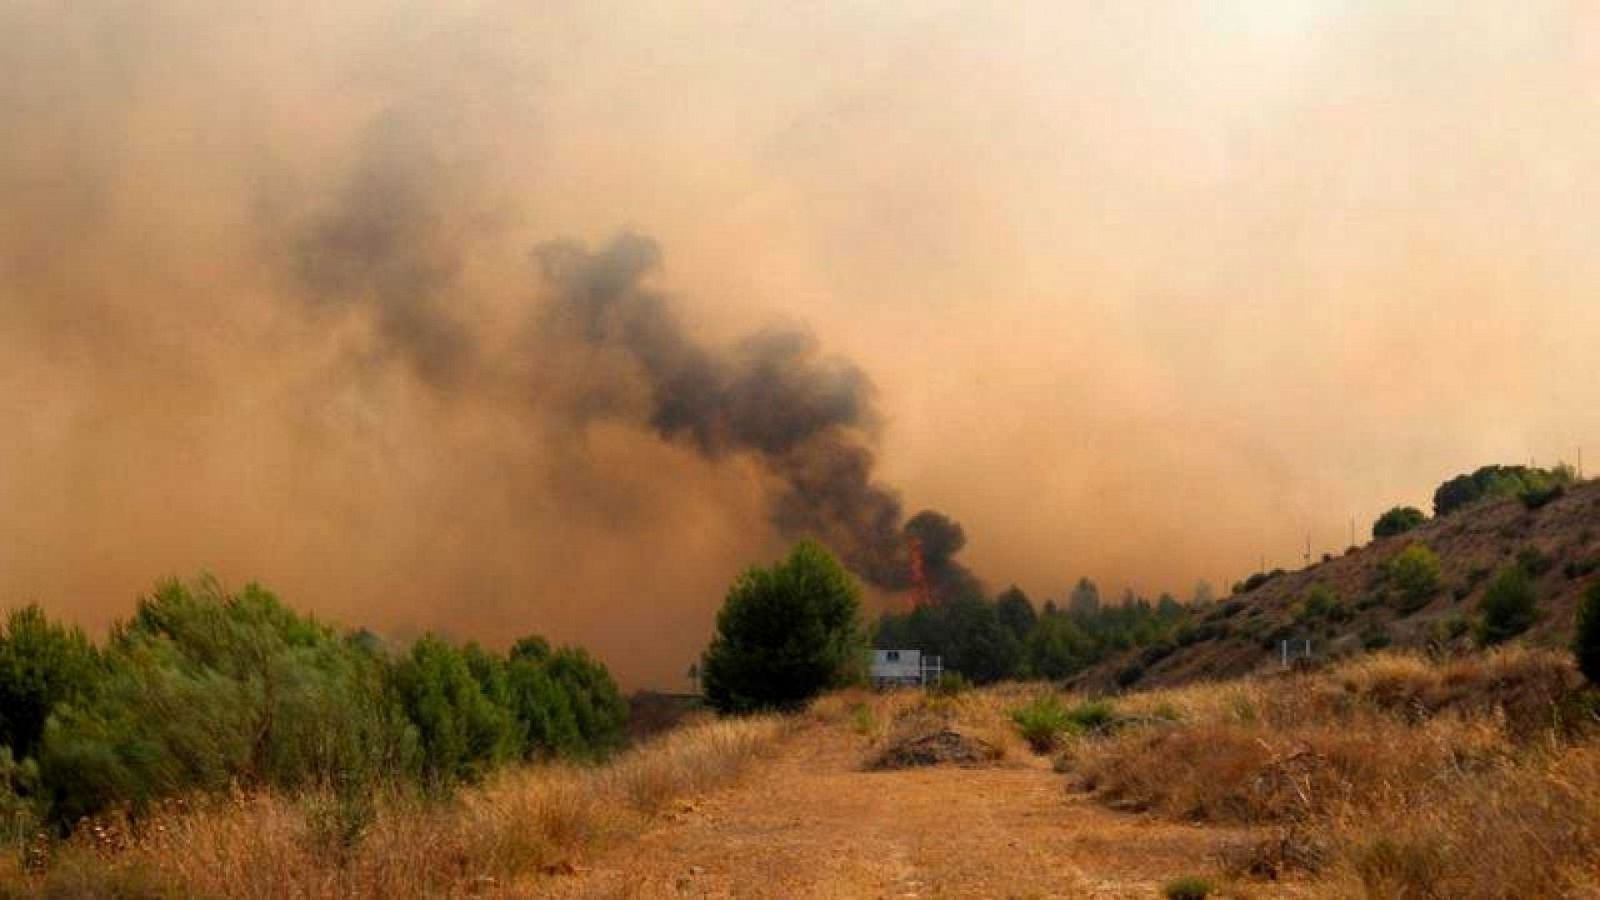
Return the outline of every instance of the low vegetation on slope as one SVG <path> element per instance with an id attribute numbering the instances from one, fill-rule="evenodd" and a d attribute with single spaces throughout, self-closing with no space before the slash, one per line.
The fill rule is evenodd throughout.
<path id="1" fill-rule="evenodd" d="M 1600 837 L 1600 698 L 1585 689 L 1568 653 L 1516 647 L 1437 663 L 1414 655 L 1377 654 L 1322 672 L 1190 686 L 1128 695 L 1117 702 L 1118 727 L 1067 742 L 1057 761 L 1079 787 L 1110 807 L 1205 824 L 1267 826 L 1275 830 L 1271 839 L 1232 851 L 1216 863 L 1217 874 L 1247 883 L 1278 878 L 1300 878 L 1340 896 L 1488 897 L 1569 895 L 1600 890 L 1600 862 L 1591 851 Z"/>

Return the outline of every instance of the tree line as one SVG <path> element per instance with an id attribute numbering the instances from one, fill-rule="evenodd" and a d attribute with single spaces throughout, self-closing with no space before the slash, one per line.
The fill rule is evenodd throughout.
<path id="1" fill-rule="evenodd" d="M 505 654 L 428 635 L 405 646 L 393 646 L 366 630 L 343 632 L 295 611 L 257 584 L 232 593 L 211 578 L 186 583 L 171 580 L 140 600 L 132 617 L 114 627 L 107 641 L 96 645 L 78 628 L 49 619 L 36 605 L 12 611 L 0 631 L 0 812 L 11 829 L 40 820 L 64 829 L 80 819 L 112 808 L 138 812 L 163 797 L 235 787 L 323 788 L 347 797 L 369 794 L 384 785 L 409 784 L 435 792 L 480 779 L 497 767 L 516 760 L 601 757 L 622 745 L 628 707 L 607 669 L 579 648 L 554 648 L 536 635 L 520 640 Z"/>

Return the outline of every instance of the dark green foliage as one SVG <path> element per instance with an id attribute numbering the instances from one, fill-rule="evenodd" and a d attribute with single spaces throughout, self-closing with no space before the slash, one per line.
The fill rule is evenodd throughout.
<path id="1" fill-rule="evenodd" d="M 1099 612 L 1100 606 L 1100 597 L 1098 588 L 1094 582 L 1086 577 L 1082 577 L 1072 590 L 1069 598 L 1068 607 L 1069 612 L 1078 615 L 1093 615 Z"/>
<path id="2" fill-rule="evenodd" d="M 1536 511 L 1565 495 L 1565 488 L 1563 484 L 1558 483 L 1546 486 L 1527 488 L 1520 492 L 1518 496 L 1526 509 L 1530 511 Z"/>
<path id="3" fill-rule="evenodd" d="M 461 650 L 430 634 L 413 643 L 409 653 L 395 664 L 392 679 L 397 697 L 418 734 L 423 775 L 432 782 L 447 784 L 459 780 L 478 780 L 490 770 L 514 756 L 519 747 L 515 721 L 511 713 L 504 673 L 475 645 Z M 486 683 L 498 696 L 484 692 Z"/>
<path id="4" fill-rule="evenodd" d="M 191 584 L 168 582 L 140 602 L 132 619 L 115 629 L 104 651 L 96 650 L 76 632 L 47 623 L 36 610 L 15 613 L 0 648 L 0 693 L 29 700 L 5 705 L 7 727 L 23 721 L 14 711 L 46 710 L 35 760 L 11 755 L 12 790 L 29 794 L 29 803 L 60 825 L 114 806 L 137 812 L 157 798 L 188 791 L 220 790 L 235 785 L 292 788 L 313 785 L 329 789 L 328 834 L 340 842 L 357 839 L 373 806 L 373 792 L 382 782 L 420 777 L 441 789 L 460 779 L 480 777 L 496 764 L 536 752 L 587 757 L 617 745 L 625 712 L 607 673 L 580 651 L 555 651 L 536 638 L 520 642 L 510 661 L 475 645 L 458 648 L 432 636 L 422 639 L 396 660 L 370 631 L 345 635 L 291 610 L 258 585 L 230 593 L 210 578 Z"/>
<path id="5" fill-rule="evenodd" d="M 255 584 L 232 595 L 207 578 L 194 585 L 169 582 L 141 602 L 133 620 L 115 630 L 105 656 L 107 674 L 90 698 L 57 710 L 46 730 L 39 763 L 54 816 L 63 821 L 112 805 L 141 807 L 153 798 L 189 789 L 216 790 L 238 781 L 290 787 L 308 783 L 337 784 L 407 769 L 413 744 L 409 723 L 387 697 L 382 661 L 354 641 L 345 641 L 325 626 L 297 615 Z"/>
<path id="6" fill-rule="evenodd" d="M 1079 628 L 1068 615 L 1057 613 L 1043 615 L 1026 640 L 1024 650 L 1025 670 L 1034 677 L 1055 680 L 1064 679 L 1086 667 L 1097 656 L 1093 640 Z"/>
<path id="7" fill-rule="evenodd" d="M 1382 514 L 1372 525 L 1372 534 L 1374 538 L 1385 538 L 1409 532 L 1425 522 L 1427 518 L 1422 511 L 1410 506 L 1396 506 Z"/>
<path id="8" fill-rule="evenodd" d="M 1145 667 L 1136 662 L 1120 670 L 1116 677 L 1116 684 L 1122 688 L 1129 688 L 1142 679 L 1145 673 Z"/>
<path id="9" fill-rule="evenodd" d="M 1570 466 L 1558 465 L 1553 470 L 1522 466 L 1506 466 L 1492 465 L 1483 467 L 1470 474 L 1460 475 L 1445 482 L 1436 491 L 1434 497 L 1434 513 L 1441 517 L 1483 499 L 1505 496 L 1533 497 L 1535 502 L 1548 502 L 1560 494 L 1550 495 L 1555 489 L 1571 484 L 1576 480 L 1574 471 Z"/>
<path id="10" fill-rule="evenodd" d="M 1577 611 L 1573 651 L 1579 668 L 1592 685 L 1600 685 L 1600 582 L 1595 582 L 1586 592 Z"/>
<path id="11" fill-rule="evenodd" d="M 1030 600 L 1020 588 L 1012 586 L 998 596 L 995 601 L 996 613 L 1000 623 L 1011 631 L 1018 641 L 1024 640 L 1036 624 L 1038 617 Z"/>
<path id="12" fill-rule="evenodd" d="M 629 707 L 606 667 L 593 659 L 582 648 L 561 648 L 551 655 L 545 665 L 546 671 L 572 709 L 580 743 L 565 755 L 586 756 L 600 756 L 620 747 L 624 741 Z"/>
<path id="13" fill-rule="evenodd" d="M 1381 625 L 1376 625 L 1363 631 L 1361 637 L 1363 649 L 1369 651 L 1376 651 L 1390 646 L 1392 640 L 1386 628 Z"/>
<path id="14" fill-rule="evenodd" d="M 820 692 L 859 679 L 866 652 L 859 626 L 859 586 L 822 545 L 807 540 L 797 545 L 786 559 L 769 568 L 752 567 L 733 584 L 717 619 L 717 632 L 702 661 L 702 674 L 706 698 L 713 707 L 725 712 L 796 708 Z"/>
<path id="15" fill-rule="evenodd" d="M 82 700 L 100 680 L 104 671 L 98 653 L 81 630 L 48 621 L 39 607 L 32 605 L 12 611 L 0 632 L 0 747 L 7 747 L 18 760 L 34 756 L 49 714 L 61 704 Z"/>
<path id="16" fill-rule="evenodd" d="M 1441 573 L 1440 561 L 1435 553 L 1424 544 L 1412 544 L 1384 564 L 1384 571 L 1398 593 L 1399 607 L 1402 612 L 1413 612 L 1425 605 L 1439 589 Z"/>
<path id="17" fill-rule="evenodd" d="M 1502 570 L 1490 584 L 1480 602 L 1481 619 L 1478 625 L 1477 638 L 1479 645 L 1486 646 L 1502 643 L 1525 631 L 1535 623 L 1537 616 L 1537 598 L 1531 578 L 1520 566 L 1509 566 Z"/>
<path id="18" fill-rule="evenodd" d="M 1301 599 L 1295 622 L 1302 625 L 1320 621 L 1341 622 L 1349 620 L 1349 612 L 1335 592 L 1324 584 L 1319 583 L 1312 586 Z"/>

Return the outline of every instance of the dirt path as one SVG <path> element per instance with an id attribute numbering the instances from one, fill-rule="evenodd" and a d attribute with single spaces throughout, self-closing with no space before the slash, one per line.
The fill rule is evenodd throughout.
<path id="1" fill-rule="evenodd" d="M 1066 791 L 1064 779 L 1033 758 L 1007 768 L 932 768 L 886 772 L 861 771 L 864 740 L 840 728 L 806 727 L 772 760 L 760 764 L 739 784 L 693 802 L 636 840 L 609 850 L 573 875 L 541 881 L 538 894 L 561 897 L 1155 897 L 1165 880 L 1212 869 L 1211 857 L 1222 842 L 1247 838 L 1243 832 L 1151 821 L 1110 811 Z"/>

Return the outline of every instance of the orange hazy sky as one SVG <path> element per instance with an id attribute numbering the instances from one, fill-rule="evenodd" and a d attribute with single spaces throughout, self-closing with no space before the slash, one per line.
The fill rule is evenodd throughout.
<path id="1" fill-rule="evenodd" d="M 623 230 L 651 236 L 663 257 L 648 279 L 707 348 L 772 327 L 803 330 L 872 380 L 878 477 L 913 510 L 935 506 L 966 526 L 966 561 L 987 583 L 1057 597 L 1080 575 L 1151 594 L 1297 562 L 1304 550 L 1339 551 L 1390 504 L 1426 504 L 1439 480 L 1483 463 L 1569 460 L 1600 435 L 1600 90 L 1600 15 L 1590 3 L 1162 2 L 719 4 L 336 3 L 17 3 L 0 9 L 0 605 L 31 601 L 99 628 L 162 577 L 210 571 L 235 584 L 256 578 L 329 619 L 411 635 L 430 628 L 500 644 L 530 630 L 593 647 L 631 685 L 680 686 L 731 576 L 784 546 L 765 516 L 766 473 L 746 454 L 706 457 L 623 416 L 576 423 L 560 412 L 615 370 L 529 337 L 548 298 L 529 251 L 552 238 L 600 246 Z M 399 291 L 420 283 L 476 360 L 440 386 L 389 348 L 397 323 L 357 299 L 309 290 L 295 268 L 321 223 L 356 195 L 378 210 Z"/>

